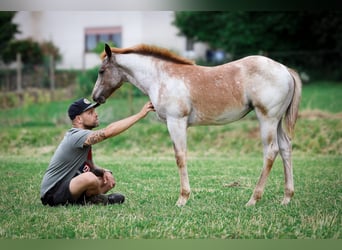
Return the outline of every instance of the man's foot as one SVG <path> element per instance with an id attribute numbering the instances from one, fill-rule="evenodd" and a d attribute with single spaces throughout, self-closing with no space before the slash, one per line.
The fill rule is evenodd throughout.
<path id="1" fill-rule="evenodd" d="M 106 197 L 108 198 L 108 203 L 111 204 L 122 204 L 125 200 L 125 196 L 121 194 L 117 193 L 112 193 L 114 194 L 110 194 Z"/>
<path id="2" fill-rule="evenodd" d="M 113 193 L 113 194 L 106 195 L 104 194 L 100 194 L 89 197 L 86 198 L 86 204 L 100 204 L 104 205 L 113 204 L 121 204 L 124 202 L 125 198 L 123 195 L 117 193 Z"/>
<path id="3" fill-rule="evenodd" d="M 97 204 L 95 205 L 99 204 L 106 205 L 108 204 L 108 199 L 107 195 L 101 194 L 97 194 L 99 195 L 95 195 L 88 197 L 86 197 L 86 204 L 88 205 Z"/>

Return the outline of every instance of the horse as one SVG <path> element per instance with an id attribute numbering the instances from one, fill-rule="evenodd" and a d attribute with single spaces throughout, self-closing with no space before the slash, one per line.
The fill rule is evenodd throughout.
<path id="1" fill-rule="evenodd" d="M 283 204 L 285 205 L 289 203 L 294 194 L 294 188 L 292 164 L 292 147 L 291 142 L 298 113 L 301 96 L 301 88 L 302 84 L 299 76 L 295 71 L 267 57 L 256 55 L 249 56 L 217 66 L 201 66 L 164 48 L 143 44 L 127 48 L 112 48 L 105 44 L 105 48 L 102 54 L 102 64 L 99 68 L 98 75 L 92 94 L 93 100 L 101 104 L 105 103 L 106 99 L 125 82 L 132 84 L 149 97 L 160 120 L 165 123 L 172 141 L 180 178 L 180 195 L 175 205 L 182 206 L 186 204 L 191 194 L 187 166 L 187 128 L 191 126 L 204 125 L 221 125 L 233 122 L 242 118 L 254 109 L 260 125 L 260 131 L 263 148 L 263 168 L 252 195 L 245 206 L 251 206 L 261 199 L 265 185 L 275 159 L 279 152 L 283 162 L 285 179 Z"/>

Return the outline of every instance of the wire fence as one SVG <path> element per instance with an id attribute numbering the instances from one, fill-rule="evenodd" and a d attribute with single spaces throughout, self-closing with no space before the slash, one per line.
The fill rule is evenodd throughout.
<path id="1" fill-rule="evenodd" d="M 76 83 L 78 74 L 82 71 L 78 70 L 56 70 L 54 60 L 51 56 L 48 64 L 32 65 L 34 64 L 22 64 L 20 59 L 20 55 L 18 55 L 17 62 L 11 65 L 0 65 L 0 88 L 1 92 L 12 92 L 14 91 L 19 92 L 27 89 L 34 88 L 49 89 L 53 91 L 57 88 L 61 88 L 70 86 L 72 84 Z"/>
<path id="2" fill-rule="evenodd" d="M 18 54 L 16 63 L 9 65 L 3 65 L 0 69 L 0 108 L 9 108 L 19 106 L 29 102 L 37 103 L 54 100 L 62 98 L 71 98 L 75 91 L 75 87 L 77 84 L 77 78 L 80 72 L 76 70 L 56 70 L 53 57 L 49 58 L 48 63 L 37 65 L 24 64 L 22 63 L 20 54 Z"/>

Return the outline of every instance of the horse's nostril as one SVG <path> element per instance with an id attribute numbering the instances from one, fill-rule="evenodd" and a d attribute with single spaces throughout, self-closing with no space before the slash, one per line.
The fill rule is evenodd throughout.
<path id="1" fill-rule="evenodd" d="M 96 101 L 101 104 L 104 104 L 106 102 L 106 98 L 104 96 L 100 96 Z"/>
<path id="2" fill-rule="evenodd" d="M 94 101 L 101 104 L 105 103 L 106 99 L 105 97 L 101 95 L 102 96 L 95 95 L 94 94 L 92 98 L 93 100 Z"/>

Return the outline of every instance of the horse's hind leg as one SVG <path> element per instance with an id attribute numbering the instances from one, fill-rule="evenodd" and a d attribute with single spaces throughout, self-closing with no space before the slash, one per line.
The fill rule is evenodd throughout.
<path id="1" fill-rule="evenodd" d="M 277 139 L 277 129 L 279 120 L 274 118 L 268 118 L 259 114 L 257 110 L 256 110 L 260 123 L 261 134 L 262 144 L 263 142 L 264 159 L 263 168 L 261 174 L 254 190 L 253 194 L 250 199 L 246 205 L 247 206 L 255 205 L 257 201 L 261 199 L 267 179 L 273 165 L 273 163 L 279 151 Z"/>
<path id="2" fill-rule="evenodd" d="M 282 202 L 283 206 L 289 203 L 291 198 L 294 194 L 294 184 L 293 180 L 292 161 L 291 157 L 292 151 L 292 147 L 291 142 L 288 136 L 284 130 L 283 130 L 281 122 L 280 121 L 278 128 L 278 140 L 280 152 L 283 161 L 285 180 L 285 185 L 284 198 Z"/>

